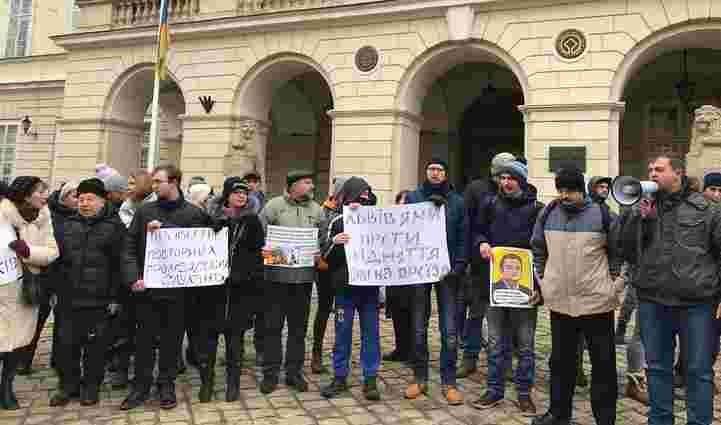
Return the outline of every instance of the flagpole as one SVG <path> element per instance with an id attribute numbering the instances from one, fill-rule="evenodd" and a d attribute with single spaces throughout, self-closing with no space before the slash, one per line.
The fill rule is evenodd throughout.
<path id="1" fill-rule="evenodd" d="M 147 167 L 149 172 L 153 171 L 157 164 L 157 160 L 159 147 L 159 130 L 158 126 L 159 104 L 159 91 L 160 81 L 159 74 L 156 70 L 155 76 L 153 92 L 151 116 L 151 121 L 149 143 L 147 159 Z"/>

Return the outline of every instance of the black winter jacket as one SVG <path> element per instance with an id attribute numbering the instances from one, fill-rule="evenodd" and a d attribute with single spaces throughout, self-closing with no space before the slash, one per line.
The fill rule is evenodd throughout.
<path id="1" fill-rule="evenodd" d="M 144 204 L 138 209 L 128 230 L 127 237 L 125 284 L 132 285 L 143 276 L 146 244 L 146 228 L 148 223 L 157 220 L 162 223 L 162 228 L 177 228 L 208 227 L 212 225 L 210 217 L 201 209 L 186 201 L 181 193 L 176 203 L 169 208 L 160 205 L 166 205 L 168 201 L 155 201 Z M 168 299 L 183 296 L 183 288 L 164 288 L 162 289 L 147 289 L 144 293 L 155 299 Z"/>
<path id="2" fill-rule="evenodd" d="M 626 212 L 621 218 L 617 236 L 624 259 L 633 265 L 638 265 L 638 278 L 634 280 L 639 299 L 671 306 L 679 306 L 712 303 L 718 298 L 721 288 L 719 273 L 721 246 L 721 208 L 704 199 L 703 194 L 686 191 L 670 196 L 661 196 L 657 202 L 657 218 L 642 219 L 638 207 Z"/>
<path id="3" fill-rule="evenodd" d="M 64 226 L 64 237 L 58 242 L 62 259 L 61 274 L 63 279 L 55 284 L 60 305 L 75 308 L 103 307 L 116 301 L 122 284 L 123 268 L 125 264 L 122 258 L 126 236 L 126 230 L 113 206 L 108 203 L 95 217 L 89 218 L 76 214 L 66 219 Z"/>

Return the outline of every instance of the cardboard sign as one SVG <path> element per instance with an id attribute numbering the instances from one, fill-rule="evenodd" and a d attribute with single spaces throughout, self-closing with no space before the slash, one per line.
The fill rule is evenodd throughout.
<path id="1" fill-rule="evenodd" d="M 143 277 L 147 288 L 163 288 L 196 287 L 219 285 L 223 284 L 229 275 L 228 260 L 228 229 L 224 228 L 217 233 L 208 228 L 170 228 L 148 233 L 147 238 L 144 273 Z"/>
<path id="2" fill-rule="evenodd" d="M 445 207 L 437 207 L 430 202 L 390 207 L 360 207 L 354 211 L 344 207 L 344 230 L 351 235 L 351 240 L 345 247 L 351 285 L 370 286 L 395 286 L 439 282 L 450 270 L 449 254 L 447 244 Z"/>
<path id="3" fill-rule="evenodd" d="M 0 226 L 0 286 L 16 281 L 19 277 L 18 272 L 17 256 L 15 252 L 7 246 L 9 243 L 17 239 L 16 234 L 12 226 L 8 223 L 2 223 Z"/>
<path id="4" fill-rule="evenodd" d="M 490 295 L 491 306 L 498 307 L 527 308 L 533 307 L 529 304 L 534 292 L 533 277 L 533 258 L 530 250 L 506 247 L 496 247 L 492 248 L 493 256 L 490 269 Z"/>

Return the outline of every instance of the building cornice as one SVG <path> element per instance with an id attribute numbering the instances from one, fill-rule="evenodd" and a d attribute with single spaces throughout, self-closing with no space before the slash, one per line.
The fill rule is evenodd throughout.
<path id="1" fill-rule="evenodd" d="M 13 90 L 22 91 L 34 90 L 53 89 L 57 89 L 64 90 L 65 84 L 65 80 L 50 80 L 46 81 L 32 81 L 22 82 L 0 83 L 0 91 L 15 91 Z"/>
<path id="2" fill-rule="evenodd" d="M 80 118 L 74 118 L 70 119 L 61 119 L 57 120 L 58 124 L 63 126 L 84 125 L 94 125 L 105 129 L 110 127 L 123 128 L 134 130 L 144 131 L 144 124 L 140 124 L 111 118 L 90 118 L 86 119 Z"/>
<path id="3" fill-rule="evenodd" d="M 393 109 L 369 109 L 367 110 L 330 110 L 326 112 L 331 119 L 342 118 L 370 117 L 391 116 L 395 118 L 399 118 L 406 119 L 414 123 L 419 124 L 423 122 L 423 118 L 411 112 L 403 110 Z"/>
<path id="4" fill-rule="evenodd" d="M 593 111 L 606 110 L 616 112 L 625 110 L 625 102 L 599 102 L 597 103 L 586 103 L 564 104 L 534 105 L 519 105 L 518 108 L 523 114 L 534 112 L 555 112 L 578 111 Z"/>

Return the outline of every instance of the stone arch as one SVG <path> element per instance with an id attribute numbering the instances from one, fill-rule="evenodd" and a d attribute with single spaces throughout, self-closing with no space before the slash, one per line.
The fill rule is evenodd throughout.
<path id="1" fill-rule="evenodd" d="M 423 101 L 431 86 L 438 78 L 457 65 L 470 62 L 489 62 L 510 69 L 520 83 L 525 100 L 529 95 L 529 88 L 528 79 L 522 67 L 507 51 L 492 43 L 482 40 L 473 40 L 462 42 L 448 42 L 442 43 L 428 49 L 415 59 L 406 71 L 401 79 L 396 96 L 396 109 L 416 115 L 420 115 Z"/>
<path id="2" fill-rule="evenodd" d="M 626 85 L 641 68 L 656 58 L 671 51 L 686 48 L 707 48 L 718 44 L 721 39 L 721 19 L 708 19 L 701 21 L 691 21 L 666 27 L 653 33 L 639 42 L 627 53 L 615 72 L 610 91 L 610 102 L 616 102 L 622 100 Z"/>
<path id="3" fill-rule="evenodd" d="M 142 62 L 129 67 L 118 76 L 111 86 L 104 104 L 102 114 L 102 125 L 105 131 L 104 142 L 100 160 L 116 168 L 122 173 L 127 173 L 140 166 L 143 136 L 145 129 L 144 119 L 147 105 L 144 100 L 151 97 L 154 83 L 155 64 L 148 62 Z M 182 123 L 178 117 L 186 112 L 185 98 L 181 86 L 173 73 L 168 69 L 168 82 L 176 89 L 165 92 L 160 92 L 160 129 L 161 147 L 160 158 L 165 161 L 180 162 L 180 145 L 182 138 Z"/>
<path id="4" fill-rule="evenodd" d="M 398 116 L 392 151 L 393 182 L 392 187 L 394 191 L 414 187 L 418 180 L 422 146 L 426 146 L 425 142 L 421 143 L 423 129 L 425 120 L 423 116 L 424 101 L 436 82 L 457 66 L 479 63 L 492 64 L 507 70 L 516 80 L 525 101 L 529 99 L 529 86 L 528 79 L 522 67 L 507 51 L 488 41 L 474 39 L 467 41 L 454 41 L 441 43 L 428 49 L 417 57 L 406 70 L 400 81 L 396 94 L 395 106 Z M 524 151 L 526 142 L 523 138 Z"/>
<path id="5" fill-rule="evenodd" d="M 272 101 L 272 94 L 280 87 L 294 78 L 308 72 L 317 72 L 325 81 L 330 91 L 332 99 L 336 99 L 330 74 L 317 62 L 311 57 L 297 53 L 287 52 L 275 54 L 263 59 L 254 65 L 245 75 L 239 84 L 234 97 L 233 111 L 237 116 L 256 120 L 267 121 Z"/>

